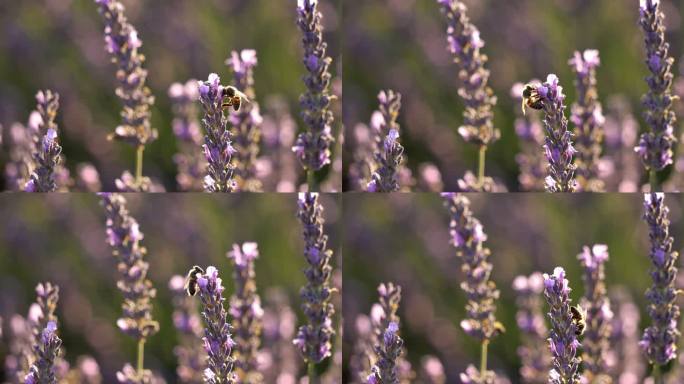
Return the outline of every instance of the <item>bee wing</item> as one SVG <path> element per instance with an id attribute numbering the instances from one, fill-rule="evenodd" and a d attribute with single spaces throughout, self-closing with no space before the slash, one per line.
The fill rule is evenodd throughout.
<path id="1" fill-rule="evenodd" d="M 251 102 L 250 101 L 246 95 L 242 92 L 236 89 L 235 92 L 236 96 L 240 97 L 242 99 L 247 102 Z"/>

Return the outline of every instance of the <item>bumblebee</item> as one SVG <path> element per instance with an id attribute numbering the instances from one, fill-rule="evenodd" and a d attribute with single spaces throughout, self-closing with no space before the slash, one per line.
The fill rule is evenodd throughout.
<path id="1" fill-rule="evenodd" d="M 186 278 L 185 289 L 189 296 L 193 296 L 197 293 L 198 289 L 198 281 L 197 283 L 198 275 L 204 274 L 204 270 L 200 267 L 195 265 L 189 271 Z"/>
<path id="2" fill-rule="evenodd" d="M 534 109 L 539 110 L 543 108 L 543 103 L 541 97 L 538 92 L 535 84 L 529 83 L 525 85 L 522 94 L 522 110 L 524 115 L 526 112 L 526 107 Z"/>
<path id="3" fill-rule="evenodd" d="M 575 326 L 575 332 L 576 336 L 583 336 L 586 326 L 586 311 L 579 306 L 572 306 L 570 309 L 572 316 L 572 320 Z"/>
<path id="4" fill-rule="evenodd" d="M 245 94 L 241 92 L 236 88 L 232 86 L 228 86 L 223 88 L 222 95 L 224 102 L 222 103 L 222 107 L 225 108 L 233 107 L 234 111 L 238 112 L 243 102 L 249 102 L 249 100 Z"/>

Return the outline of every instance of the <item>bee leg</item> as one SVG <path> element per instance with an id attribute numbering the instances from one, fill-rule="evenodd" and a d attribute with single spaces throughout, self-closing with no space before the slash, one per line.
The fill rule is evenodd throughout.
<path id="1" fill-rule="evenodd" d="M 521 107 L 524 117 L 526 114 L 526 102 L 525 98 L 522 99 Z"/>

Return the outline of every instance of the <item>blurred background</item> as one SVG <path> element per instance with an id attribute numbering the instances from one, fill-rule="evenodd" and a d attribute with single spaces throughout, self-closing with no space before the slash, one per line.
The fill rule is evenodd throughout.
<path id="1" fill-rule="evenodd" d="M 442 363 L 449 383 L 461 382 L 458 378 L 468 364 L 479 365 L 480 345 L 461 330 L 459 324 L 465 315 L 466 298 L 460 287 L 463 277 L 448 231 L 449 214 L 438 194 L 394 194 L 390 196 L 348 194 L 343 197 L 344 301 L 344 382 L 351 382 L 349 358 L 358 340 L 359 315 L 368 315 L 372 305 L 378 301 L 377 287 L 381 283 L 391 281 L 402 286 L 402 298 L 398 313 L 401 319 L 401 335 L 405 341 L 408 359 L 416 372 L 420 372 L 421 362 L 426 355 L 436 356 Z M 641 218 L 643 211 L 643 197 L 638 194 L 555 196 L 544 194 L 468 195 L 474 216 L 480 220 L 489 240 L 484 244 L 491 249 L 492 277 L 501 293 L 495 315 L 508 330 L 489 345 L 489 367 L 514 383 L 520 383 L 520 363 L 516 351 L 523 341 L 516 323 L 516 295 L 512 288 L 514 277 L 535 272 L 551 273 L 556 265 L 565 268 L 572 290 L 571 297 L 575 304 L 583 294 L 581 267 L 577 258 L 583 246 L 603 243 L 608 246 L 610 257 L 605 267 L 607 285 L 610 297 L 632 298 L 641 315 L 637 331 L 639 338 L 649 319 L 645 309 L 644 292 L 650 284 L 648 230 Z M 682 196 L 668 195 L 664 201 L 670 209 L 671 230 L 676 251 L 682 248 Z M 642 354 L 636 352 L 637 361 L 628 369 L 644 371 Z M 625 320 L 612 301 L 616 319 Z M 629 316 L 632 321 L 639 321 L 634 313 Z M 631 364 L 621 358 L 619 364 Z M 548 305 L 543 301 L 544 314 Z"/>
<path id="2" fill-rule="evenodd" d="M 141 51 L 146 57 L 145 68 L 149 71 L 148 84 L 156 98 L 151 123 L 159 132 L 159 139 L 145 149 L 144 172 L 169 190 L 176 190 L 176 166 L 172 160 L 179 147 L 171 129 L 172 111 L 167 91 L 172 83 L 205 78 L 215 71 L 227 83 L 233 75 L 224 62 L 233 50 L 256 49 L 258 58 L 255 76 L 256 94 L 264 120 L 263 154 L 273 156 L 280 146 L 289 150 L 301 124 L 298 99 L 304 88 L 301 78 L 305 71 L 302 62 L 301 34 L 296 24 L 296 0 L 279 1 L 261 0 L 150 0 L 146 1 L 122 0 L 129 22 L 135 26 L 143 43 Z M 91 162 L 100 172 L 104 190 L 114 190 L 114 181 L 124 169 L 134 169 L 135 150 L 123 143 L 106 141 L 106 137 L 120 122 L 121 101 L 114 94 L 116 69 L 104 47 L 103 33 L 104 23 L 93 0 L 30 0 L 0 3 L 0 124 L 5 127 L 5 144 L 11 125 L 16 122 L 26 124 L 31 111 L 35 109 L 35 95 L 38 89 L 50 88 L 60 94 L 60 108 L 57 120 L 63 152 L 72 175 L 76 174 L 76 163 Z M 341 0 L 321 0 L 319 8 L 324 15 L 325 38 L 329 45 L 328 54 L 335 60 L 331 69 L 335 78 L 334 93 L 341 95 L 340 46 Z M 301 168 L 290 152 L 293 170 L 299 173 Z M 4 169 L 8 149 L 4 148 L 0 165 Z M 336 137 L 341 125 L 338 121 L 334 128 Z M 319 175 L 324 179 L 331 166 Z M 266 183 L 267 192 L 276 188 Z M 341 109 L 338 101 L 333 108 Z"/>
<path id="3" fill-rule="evenodd" d="M 145 346 L 145 366 L 169 382 L 176 382 L 176 358 L 173 351 L 180 339 L 172 321 L 172 303 L 168 280 L 175 274 L 185 275 L 192 265 L 216 265 L 224 282 L 226 299 L 234 292 L 231 262 L 225 257 L 233 243 L 258 242 L 260 256 L 256 261 L 256 282 L 265 312 L 262 346 L 275 349 L 274 343 L 281 341 L 285 348 L 271 363 L 276 367 L 286 366 L 290 358 L 295 372 L 305 376 L 305 370 L 298 371 L 301 360 L 291 341 L 296 328 L 304 319 L 300 309 L 299 290 L 305 283 L 301 225 L 296 217 L 297 195 L 290 194 L 223 196 L 167 194 L 145 195 L 126 195 L 130 214 L 136 218 L 144 235 L 143 245 L 149 250 L 146 259 L 150 265 L 149 276 L 158 293 L 153 302 L 153 318 L 160 322 L 160 332 L 149 339 Z M 120 316 L 122 297 L 116 286 L 118 275 L 110 247 L 105 242 L 105 216 L 97 196 L 86 194 L 59 195 L 45 196 L 16 195 L 0 197 L 0 216 L 7 219 L 0 222 L 0 315 L 4 320 L 0 352 L 0 382 L 6 382 L 5 359 L 13 340 L 11 329 L 13 315 L 25 316 L 36 295 L 34 288 L 40 282 L 49 281 L 60 286 L 60 298 L 57 311 L 66 359 L 75 367 L 77 356 L 90 355 L 97 359 L 106 382 L 115 382 L 115 374 L 124 364 L 135 360 L 136 346 L 133 339 L 121 333 L 116 326 L 116 319 Z M 334 249 L 335 285 L 341 285 L 339 241 L 340 206 L 338 196 L 324 195 L 322 199 L 330 249 Z M 331 362 L 341 360 L 341 349 L 335 348 L 340 354 L 320 365 L 321 374 L 336 365 Z M 341 297 L 336 294 L 334 301 L 340 317 Z"/>
<path id="4" fill-rule="evenodd" d="M 572 71 L 567 63 L 575 50 L 599 49 L 601 62 L 597 75 L 599 96 L 606 117 L 606 154 L 616 158 L 622 146 L 632 158 L 633 138 L 620 138 L 622 129 L 640 128 L 624 115 L 634 115 L 642 126 L 640 96 L 646 92 L 643 35 L 638 25 L 638 0 L 525 0 L 509 1 L 487 0 L 464 0 L 472 23 L 480 30 L 485 46 L 481 51 L 489 57 L 490 83 L 498 100 L 494 113 L 494 126 L 501 130 L 502 137 L 487 150 L 487 174 L 505 184 L 509 190 L 518 190 L 518 168 L 515 157 L 522 147 L 514 128 L 514 120 L 520 110 L 520 101 L 509 94 L 514 83 L 546 78 L 549 73 L 557 74 L 568 98 L 568 105 L 575 100 Z M 346 132 L 345 168 L 351 163 L 357 143 L 358 123 L 368 125 L 372 112 L 378 108 L 377 94 L 382 89 L 394 89 L 402 94 L 402 107 L 399 118 L 401 137 L 410 170 L 418 181 L 418 189 L 427 189 L 420 181 L 427 164 L 432 164 L 441 172 L 445 190 L 456 190 L 458 181 L 468 169 L 477 173 L 477 147 L 465 142 L 456 132 L 462 121 L 462 102 L 457 93 L 459 84 L 457 67 L 447 49 L 446 34 L 447 23 L 436 0 L 370 0 L 345 2 L 343 40 L 345 82 L 343 114 Z M 678 77 L 677 93 L 684 94 L 684 70 L 682 22 L 684 15 L 684 0 L 662 0 L 671 57 L 675 58 L 674 73 Z M 346 170 L 345 190 L 353 186 Z M 684 106 L 680 101 L 678 109 L 681 124 Z M 608 191 L 617 191 L 619 187 L 608 182 Z"/>

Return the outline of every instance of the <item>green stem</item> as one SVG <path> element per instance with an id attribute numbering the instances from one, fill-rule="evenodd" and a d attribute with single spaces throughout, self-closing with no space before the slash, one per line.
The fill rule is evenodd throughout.
<path id="1" fill-rule="evenodd" d="M 143 161 L 143 156 L 144 146 L 141 145 L 137 147 L 136 160 L 136 166 L 135 181 L 137 185 L 140 185 L 142 181 Z"/>
<path id="2" fill-rule="evenodd" d="M 652 371 L 654 382 L 654 384 L 663 384 L 665 383 L 664 376 L 660 370 L 660 366 L 656 365 L 654 365 L 653 372 Z"/>
<path id="3" fill-rule="evenodd" d="M 308 376 L 309 380 L 308 383 L 311 384 L 318 384 L 317 376 L 316 375 L 316 368 L 315 363 L 309 361 L 308 366 Z"/>
<path id="4" fill-rule="evenodd" d="M 315 192 L 317 187 L 316 185 L 315 172 L 314 170 L 308 169 L 307 172 L 307 179 L 308 191 L 311 192 Z"/>
<path id="5" fill-rule="evenodd" d="M 480 377 L 483 378 L 485 377 L 487 370 L 487 353 L 489 340 L 483 340 L 482 345 L 481 351 L 480 372 Z"/>
<path id="6" fill-rule="evenodd" d="M 654 169 L 650 169 L 649 173 L 649 177 L 650 187 L 651 192 L 657 192 L 659 188 L 659 185 L 657 175 L 655 170 Z"/>
<path id="7" fill-rule="evenodd" d="M 137 369 L 137 376 L 142 379 L 143 375 L 144 367 L 144 351 L 145 339 L 141 339 L 138 343 Z"/>
<path id="8" fill-rule="evenodd" d="M 486 153 L 487 147 L 483 145 L 479 148 L 478 172 L 478 186 L 482 187 L 484 185 L 485 171 L 485 163 Z"/>

